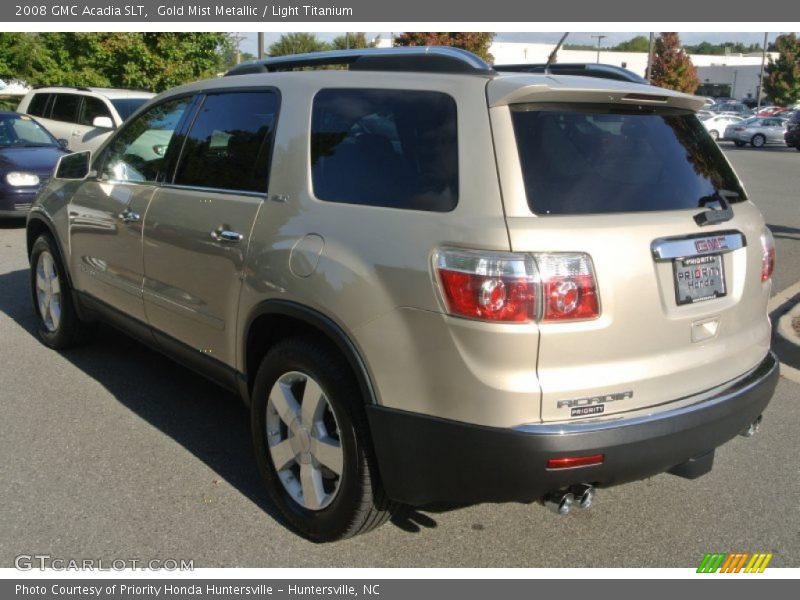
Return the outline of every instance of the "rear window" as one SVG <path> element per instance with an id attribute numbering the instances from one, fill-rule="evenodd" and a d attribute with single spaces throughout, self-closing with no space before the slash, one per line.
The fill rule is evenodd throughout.
<path id="1" fill-rule="evenodd" d="M 721 190 L 729 202 L 744 201 L 746 197 L 738 179 L 717 145 L 693 113 L 675 109 L 612 105 L 551 105 L 538 103 L 512 106 L 511 111 L 528 203 L 533 212 L 539 214 L 582 214 L 659 211 L 697 208 Z"/>
<path id="2" fill-rule="evenodd" d="M 311 156 L 313 191 L 317 198 L 327 201 L 394 208 L 443 212 L 451 210 L 456 206 L 458 195 L 458 164 L 456 104 L 452 97 L 441 92 L 402 90 L 327 89 L 319 92 L 314 100 L 312 119 Z"/>

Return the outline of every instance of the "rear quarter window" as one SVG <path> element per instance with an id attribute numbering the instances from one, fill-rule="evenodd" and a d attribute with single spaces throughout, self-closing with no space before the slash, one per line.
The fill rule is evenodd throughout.
<path id="1" fill-rule="evenodd" d="M 311 165 L 313 190 L 316 197 L 325 201 L 406 209 L 444 212 L 452 210 L 457 204 L 459 188 L 456 103 L 448 94 L 429 91 L 345 89 L 325 89 L 316 94 L 313 106 L 311 140 Z"/>
<path id="2" fill-rule="evenodd" d="M 37 116 L 46 117 L 45 111 L 49 97 L 49 94 L 39 93 L 33 95 L 28 105 L 27 114 Z"/>
<path id="3" fill-rule="evenodd" d="M 716 144 L 693 112 L 674 109 L 612 105 L 525 104 L 511 106 L 511 112 L 528 203 L 534 213 L 543 215 L 641 212 L 696 208 L 723 189 L 728 202 L 747 199 L 738 179 Z"/>

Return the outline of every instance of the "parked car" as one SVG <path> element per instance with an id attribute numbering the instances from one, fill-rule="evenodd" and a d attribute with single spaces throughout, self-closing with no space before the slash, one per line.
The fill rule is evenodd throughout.
<path id="1" fill-rule="evenodd" d="M 531 501 L 542 498 L 558 512 L 591 504 L 595 486 L 623 483 L 667 471 L 691 479 L 711 470 L 715 449 L 739 433 L 754 433 L 779 377 L 766 310 L 775 258 L 772 236 L 719 148 L 694 115 L 703 100 L 677 92 L 624 81 L 557 74 L 499 73 L 471 53 L 449 48 L 408 47 L 287 56 L 238 65 L 224 77 L 182 86 L 161 94 L 117 131 L 99 153 L 81 152 L 61 159 L 56 175 L 38 197 L 26 227 L 38 334 L 46 345 L 60 350 L 78 342 L 87 319 L 109 320 L 239 394 L 249 404 L 256 460 L 271 501 L 295 530 L 313 540 L 328 541 L 362 533 L 386 521 L 399 504 Z M 140 140 L 156 131 L 166 152 L 151 154 Z M 346 65 L 349 70 L 307 69 Z"/>
<path id="2" fill-rule="evenodd" d="M 0 111 L 0 217 L 25 217 L 40 186 L 48 180 L 58 159 L 67 152 L 64 149 L 65 143 L 57 140 L 31 117 L 8 111 Z"/>
<path id="3" fill-rule="evenodd" d="M 718 114 L 731 114 L 743 117 L 751 116 L 754 112 L 748 107 L 740 102 L 725 102 L 716 104 L 716 105 L 710 109 Z"/>
<path id="4" fill-rule="evenodd" d="M 704 126 L 714 140 L 718 140 L 725 139 L 726 128 L 730 125 L 736 124 L 745 120 L 741 117 L 732 115 L 715 115 L 707 119 L 702 120 Z"/>
<path id="5" fill-rule="evenodd" d="M 71 151 L 96 150 L 110 135 L 117 128 L 142 105 L 155 95 L 145 91 L 99 88 L 42 87 L 32 90 L 23 98 L 16 111 L 34 116 L 57 137 L 67 140 Z"/>
<path id="6" fill-rule="evenodd" d="M 784 140 L 787 146 L 796 148 L 800 152 L 800 111 L 795 111 L 787 122 L 786 129 L 784 136 Z"/>
<path id="7" fill-rule="evenodd" d="M 734 141 L 735 145 L 740 147 L 749 144 L 756 148 L 760 148 L 768 144 L 783 143 L 787 120 L 780 118 L 769 117 L 767 118 L 759 118 L 749 119 L 727 127 L 725 131 L 725 138 Z"/>

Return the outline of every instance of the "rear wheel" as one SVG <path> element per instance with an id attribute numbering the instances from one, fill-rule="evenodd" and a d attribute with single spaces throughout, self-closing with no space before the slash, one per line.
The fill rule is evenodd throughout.
<path id="1" fill-rule="evenodd" d="M 717 141 L 719 140 L 719 132 L 715 130 L 710 130 L 709 133 L 713 140 Z"/>
<path id="2" fill-rule="evenodd" d="M 766 137 L 760 134 L 755 134 L 751 140 L 751 143 L 754 148 L 761 148 L 765 145 L 766 141 Z"/>
<path id="3" fill-rule="evenodd" d="M 275 345 L 262 361 L 254 385 L 252 405 L 252 433 L 257 462 L 271 499 L 291 525 L 304 536 L 315 541 L 333 541 L 368 531 L 384 523 L 390 516 L 395 505 L 386 498 L 380 483 L 370 439 L 360 390 L 347 365 L 335 348 L 310 336 L 285 339 Z"/>
<path id="4" fill-rule="evenodd" d="M 31 287 L 32 299 L 37 319 L 39 337 L 48 346 L 55 349 L 63 349 L 73 346 L 81 340 L 83 326 L 75 310 L 67 277 L 54 242 L 48 235 L 40 235 L 33 244 L 30 258 L 31 270 Z"/>

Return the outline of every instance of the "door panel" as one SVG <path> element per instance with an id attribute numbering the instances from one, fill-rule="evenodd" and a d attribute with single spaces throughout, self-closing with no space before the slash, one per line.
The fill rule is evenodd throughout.
<path id="1" fill-rule="evenodd" d="M 154 328 L 201 352 L 230 365 L 234 365 L 235 347 L 235 326 L 242 271 L 251 229 L 262 201 L 260 197 L 165 187 L 156 193 L 149 208 L 145 225 L 144 261 L 145 265 L 144 298 L 148 320 Z"/>
<path id="2" fill-rule="evenodd" d="M 156 186 L 95 181 L 85 181 L 78 192 L 73 195 L 69 208 L 69 218 L 71 253 L 71 268 L 76 288 L 86 292 L 137 319 L 145 321 L 142 294 L 143 267 L 141 245 L 142 233 L 142 220 Z"/>

